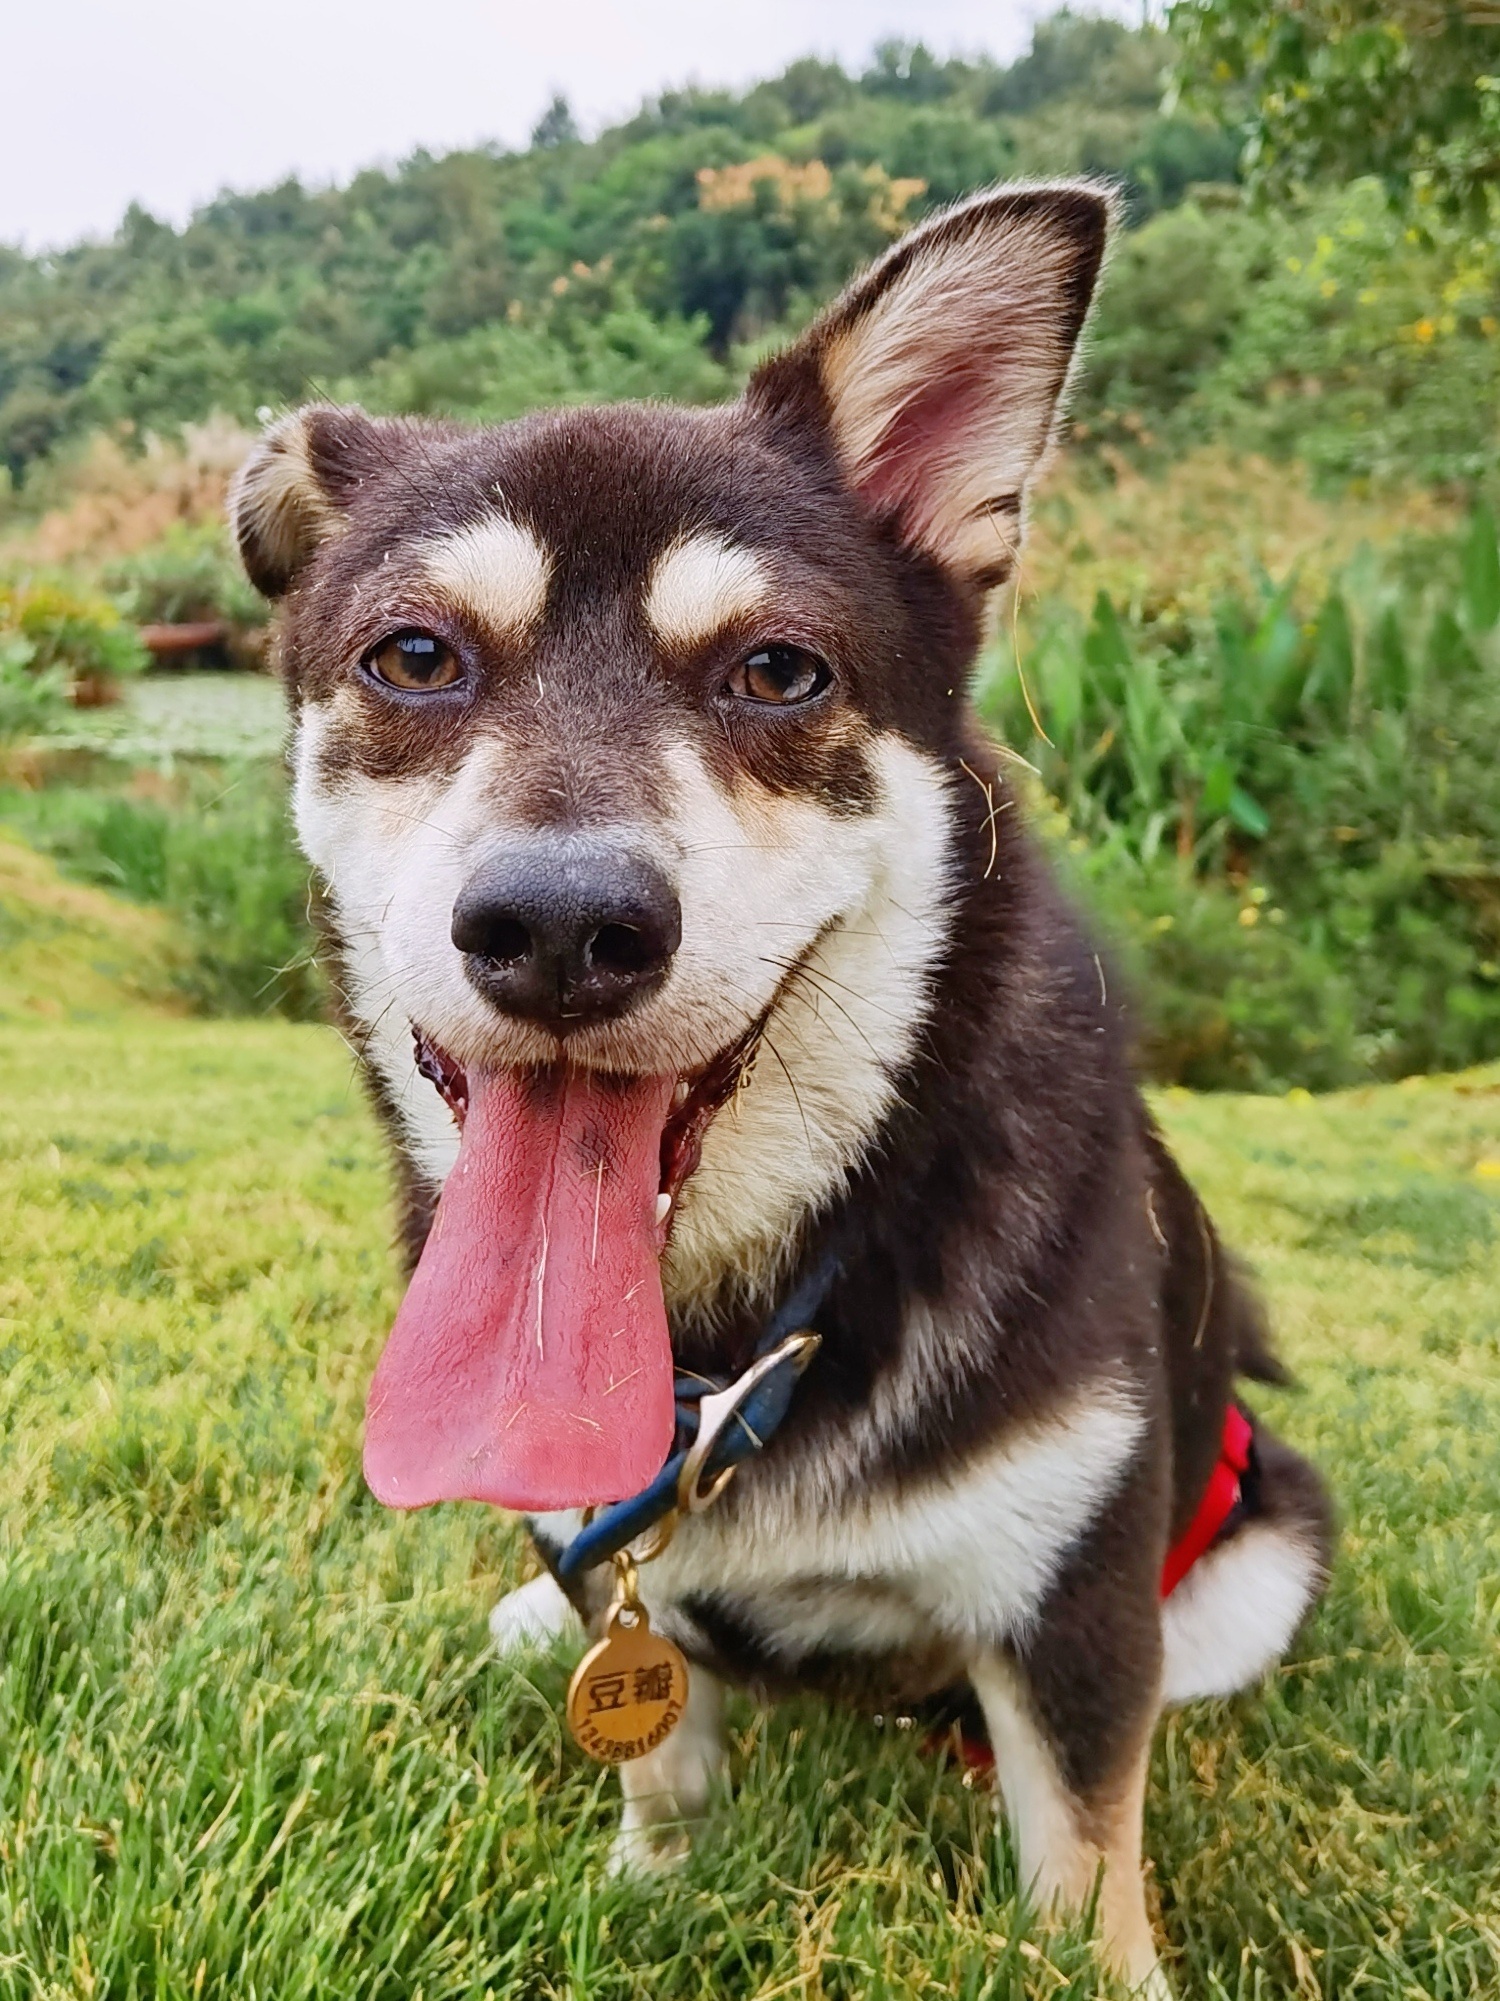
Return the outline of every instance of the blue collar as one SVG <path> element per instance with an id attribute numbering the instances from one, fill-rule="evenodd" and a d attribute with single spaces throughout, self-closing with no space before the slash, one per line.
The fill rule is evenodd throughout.
<path id="1" fill-rule="evenodd" d="M 556 1562 L 556 1575 L 564 1584 L 611 1557 L 682 1505 L 705 1505 L 737 1467 L 765 1445 L 787 1414 L 797 1382 L 816 1349 L 817 1339 L 807 1334 L 837 1275 L 839 1261 L 830 1250 L 769 1317 L 757 1342 L 751 1366 L 733 1380 L 680 1371 L 675 1378 L 676 1428 L 672 1453 L 657 1476 L 638 1495 L 601 1509 L 565 1547 Z M 695 1454 L 706 1403 L 710 1405 L 731 1401 L 705 1454 Z"/>

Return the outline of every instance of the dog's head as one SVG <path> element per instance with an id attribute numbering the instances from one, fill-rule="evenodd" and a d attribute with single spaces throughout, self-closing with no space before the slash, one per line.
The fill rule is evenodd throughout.
<path id="1" fill-rule="evenodd" d="M 270 431 L 237 481 L 233 516 L 249 576 L 286 605 L 282 653 L 294 703 L 298 830 L 327 888 L 347 1002 L 419 1169 L 446 1194 L 372 1395 L 369 1470 L 382 1496 L 409 1505 L 460 1492 L 528 1508 L 619 1497 L 659 1466 L 671 1428 L 671 1363 L 657 1264 L 679 1300 L 765 1279 L 877 1130 L 922 1024 L 951 875 L 950 802 L 969 669 L 990 599 L 1017 561 L 1026 488 L 1047 446 L 1105 245 L 1109 198 L 1089 185 L 1000 188 L 933 219 L 897 245 L 728 409 L 562 410 L 486 431 L 312 406 Z M 457 1165 L 449 1115 L 413 1065 L 412 1028 L 421 1067 L 466 1119 Z"/>

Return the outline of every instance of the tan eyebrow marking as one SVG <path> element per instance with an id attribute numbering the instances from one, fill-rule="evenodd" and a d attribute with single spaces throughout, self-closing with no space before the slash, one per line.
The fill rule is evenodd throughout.
<path id="1" fill-rule="evenodd" d="M 422 545 L 421 556 L 429 580 L 456 599 L 463 610 L 509 637 L 521 637 L 543 617 L 553 556 L 530 529 L 499 513 L 447 536 L 432 539 Z"/>
<path id="2" fill-rule="evenodd" d="M 663 642 L 685 646 L 708 638 L 731 618 L 760 608 L 771 594 L 772 578 L 764 561 L 754 552 L 715 533 L 705 532 L 683 538 L 666 550 L 654 564 L 644 599 L 645 617 Z"/>

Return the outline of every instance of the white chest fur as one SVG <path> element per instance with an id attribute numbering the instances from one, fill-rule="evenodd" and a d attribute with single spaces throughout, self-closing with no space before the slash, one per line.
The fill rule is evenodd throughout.
<path id="1" fill-rule="evenodd" d="M 814 1479 L 753 1493 L 733 1515 L 707 1514 L 684 1523 L 663 1555 L 641 1571 L 641 1591 L 649 1607 L 662 1611 L 693 1596 L 727 1597 L 751 1620 L 763 1641 L 790 1662 L 802 1654 L 831 1647 L 878 1653 L 940 1638 L 963 1647 L 994 1643 L 1027 1631 L 1068 1553 L 1122 1479 L 1145 1430 L 1144 1413 L 1126 1388 L 1110 1382 L 1090 1384 L 1045 1421 L 1016 1428 L 952 1475 L 908 1485 L 897 1494 L 819 1493 Z M 548 1517 L 537 1526 L 560 1541 L 576 1531 L 576 1517 Z"/>

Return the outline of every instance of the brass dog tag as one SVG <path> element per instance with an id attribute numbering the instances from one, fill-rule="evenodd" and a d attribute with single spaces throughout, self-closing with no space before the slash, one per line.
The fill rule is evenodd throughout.
<path id="1" fill-rule="evenodd" d="M 656 1748 L 676 1726 L 685 1710 L 689 1672 L 683 1655 L 672 1642 L 652 1632 L 644 1606 L 618 1598 L 609 1611 L 606 1636 L 587 1652 L 573 1675 L 567 1698 L 568 1724 L 576 1740 L 591 1757 L 614 1765 L 636 1759 Z"/>

